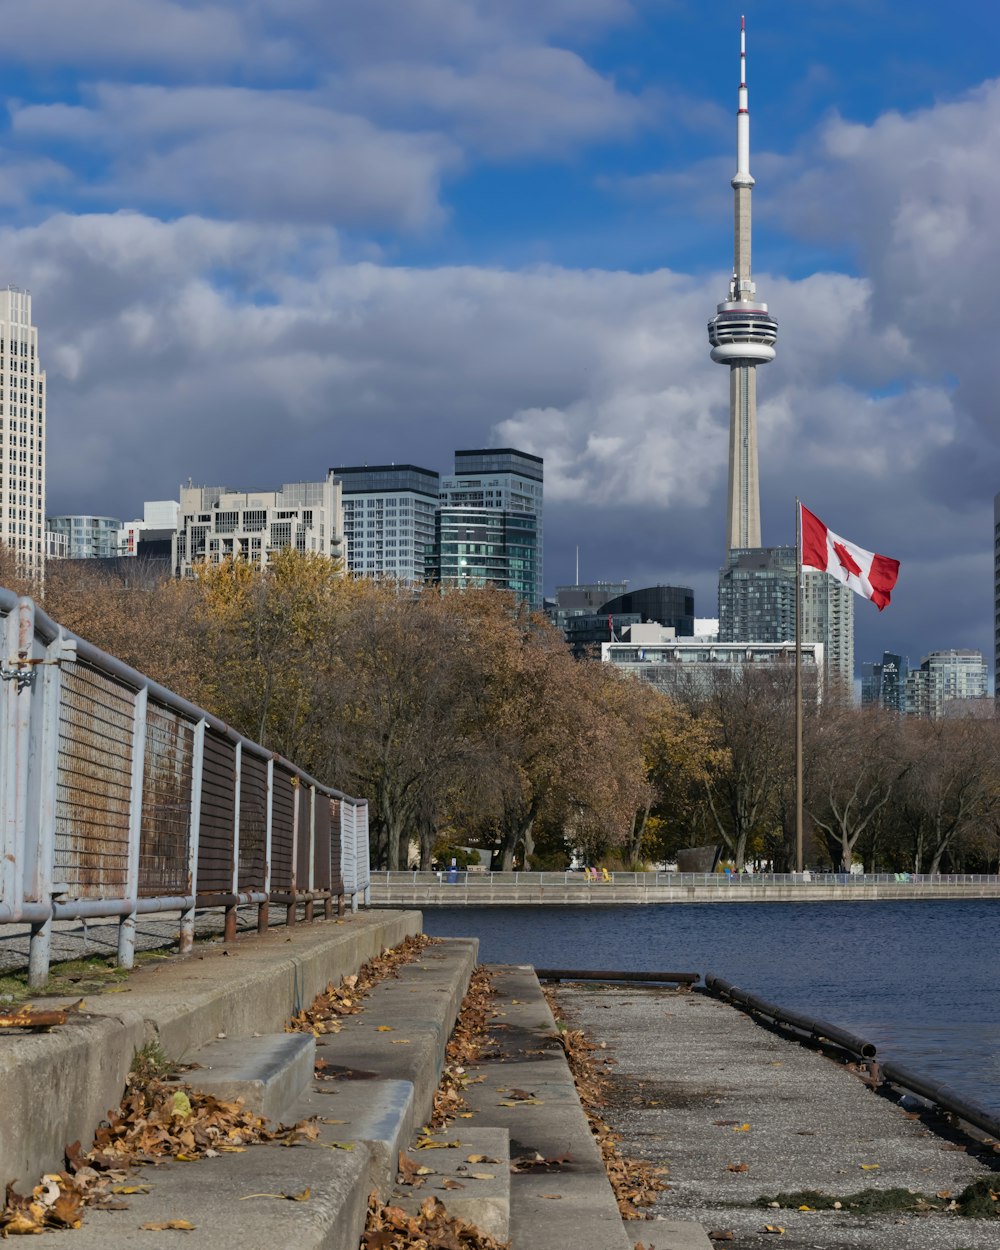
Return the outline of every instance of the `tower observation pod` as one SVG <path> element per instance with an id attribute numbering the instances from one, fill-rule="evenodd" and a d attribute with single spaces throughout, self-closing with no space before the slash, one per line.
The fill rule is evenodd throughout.
<path id="1" fill-rule="evenodd" d="M 718 305 L 716 315 L 708 324 L 712 360 L 730 367 L 730 428 L 727 550 L 761 546 L 756 407 L 756 366 L 774 360 L 778 324 L 768 312 L 768 305 L 758 300 L 751 274 L 751 195 L 754 182 L 749 169 L 749 115 L 746 73 L 745 24 L 741 17 L 740 56 L 740 78 L 737 119 L 737 170 L 731 182 L 734 192 L 734 264 L 728 299 Z"/>

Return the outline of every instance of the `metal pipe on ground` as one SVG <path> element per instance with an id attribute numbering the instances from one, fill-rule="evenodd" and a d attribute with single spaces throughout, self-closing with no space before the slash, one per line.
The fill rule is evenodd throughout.
<path id="1" fill-rule="evenodd" d="M 991 1137 L 1000 1140 L 1000 1117 L 968 1102 L 960 1095 L 948 1087 L 921 1076 L 894 1062 L 886 1062 L 879 1065 L 879 1074 L 884 1081 L 914 1093 L 986 1133 Z"/>
<path id="2" fill-rule="evenodd" d="M 733 1005 L 768 1017 L 777 1023 L 786 1024 L 814 1038 L 831 1041 L 843 1049 L 866 1061 L 875 1060 L 876 1046 L 824 1021 L 815 1019 L 800 1013 L 784 1009 L 748 993 L 712 974 L 705 976 L 705 985 L 708 990 L 730 1001 Z M 913 1093 L 993 1138 L 1000 1141 L 1000 1116 L 973 1104 L 948 1087 L 922 1076 L 895 1062 L 889 1061 L 871 1065 L 871 1071 L 877 1080 Z"/>
<path id="3" fill-rule="evenodd" d="M 731 984 L 712 974 L 707 974 L 705 980 L 706 989 L 728 999 L 735 1005 L 771 1019 L 777 1023 L 789 1026 L 818 1040 L 826 1040 L 857 1057 L 866 1060 L 873 1060 L 878 1052 L 875 1044 L 829 1022 L 781 1007 Z"/>
<path id="4" fill-rule="evenodd" d="M 668 983 L 693 985 L 699 981 L 701 975 L 696 972 L 649 972 L 614 970 L 593 970 L 536 968 L 535 972 L 539 980 L 547 980 L 562 981 L 567 980 L 608 982 L 615 981 L 642 983 Z"/>

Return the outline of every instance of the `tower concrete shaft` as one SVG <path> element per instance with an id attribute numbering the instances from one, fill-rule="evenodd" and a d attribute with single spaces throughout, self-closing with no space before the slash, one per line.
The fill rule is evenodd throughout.
<path id="1" fill-rule="evenodd" d="M 756 368 L 745 364 L 733 364 L 730 375 L 730 431 L 727 530 L 727 546 L 728 550 L 761 546 L 760 505 L 756 412 Z"/>
<path id="2" fill-rule="evenodd" d="M 761 546 L 756 406 L 756 366 L 774 359 L 778 325 L 764 303 L 757 301 L 751 266 L 751 197 L 754 181 L 749 168 L 749 114 L 746 72 L 745 25 L 741 18 L 740 71 L 737 120 L 737 170 L 731 181 L 734 193 L 734 259 L 728 299 L 717 306 L 717 314 L 708 325 L 712 360 L 730 366 L 730 427 L 727 550 Z"/>

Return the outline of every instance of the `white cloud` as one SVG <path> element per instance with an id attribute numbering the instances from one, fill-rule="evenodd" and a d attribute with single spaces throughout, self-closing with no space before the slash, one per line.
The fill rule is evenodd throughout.
<path id="1" fill-rule="evenodd" d="M 362 117 L 336 111 L 312 94 L 258 91 L 226 87 L 173 88 L 101 84 L 86 105 L 28 105 L 13 112 L 14 133 L 24 140 L 73 141 L 106 156 L 110 167 L 89 193 L 131 204 L 281 221 L 327 222 L 369 229 L 421 229 L 442 219 L 438 185 L 445 170 L 457 163 L 458 149 L 441 135 L 383 130 Z"/>
<path id="2" fill-rule="evenodd" d="M 131 71 L 167 67 L 196 73 L 208 67 L 237 65 L 252 54 L 256 61 L 282 63 L 289 57 L 281 39 L 253 41 L 241 14 L 220 4 L 191 4 L 170 0 L 41 0 L 0 0 L 0 28 L 3 32 L 2 58 L 39 66 L 69 65 L 77 68 L 82 64 L 121 67 Z"/>
<path id="3" fill-rule="evenodd" d="M 376 113 L 397 119 L 409 114 L 433 120 L 460 138 L 470 150 L 493 157 L 547 154 L 561 156 L 577 145 L 629 135 L 643 120 L 648 112 L 637 97 L 618 91 L 613 82 L 594 71 L 573 51 L 552 47 L 511 45 L 485 52 L 473 65 L 465 67 L 431 62 L 383 62 L 358 69 L 340 84 L 339 94 L 365 101 Z"/>

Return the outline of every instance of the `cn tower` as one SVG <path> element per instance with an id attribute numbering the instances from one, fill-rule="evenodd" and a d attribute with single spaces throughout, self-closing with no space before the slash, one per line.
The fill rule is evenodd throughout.
<path id="1" fill-rule="evenodd" d="M 754 182 L 749 169 L 749 115 L 746 73 L 745 24 L 741 17 L 740 56 L 740 78 L 737 119 L 737 170 L 731 181 L 734 192 L 734 264 L 728 299 L 717 306 L 717 314 L 708 324 L 712 360 L 730 367 L 730 426 L 727 549 L 761 547 L 756 408 L 756 366 L 774 360 L 778 323 L 769 315 L 767 305 L 756 299 L 756 288 L 751 276 L 751 195 Z"/>

